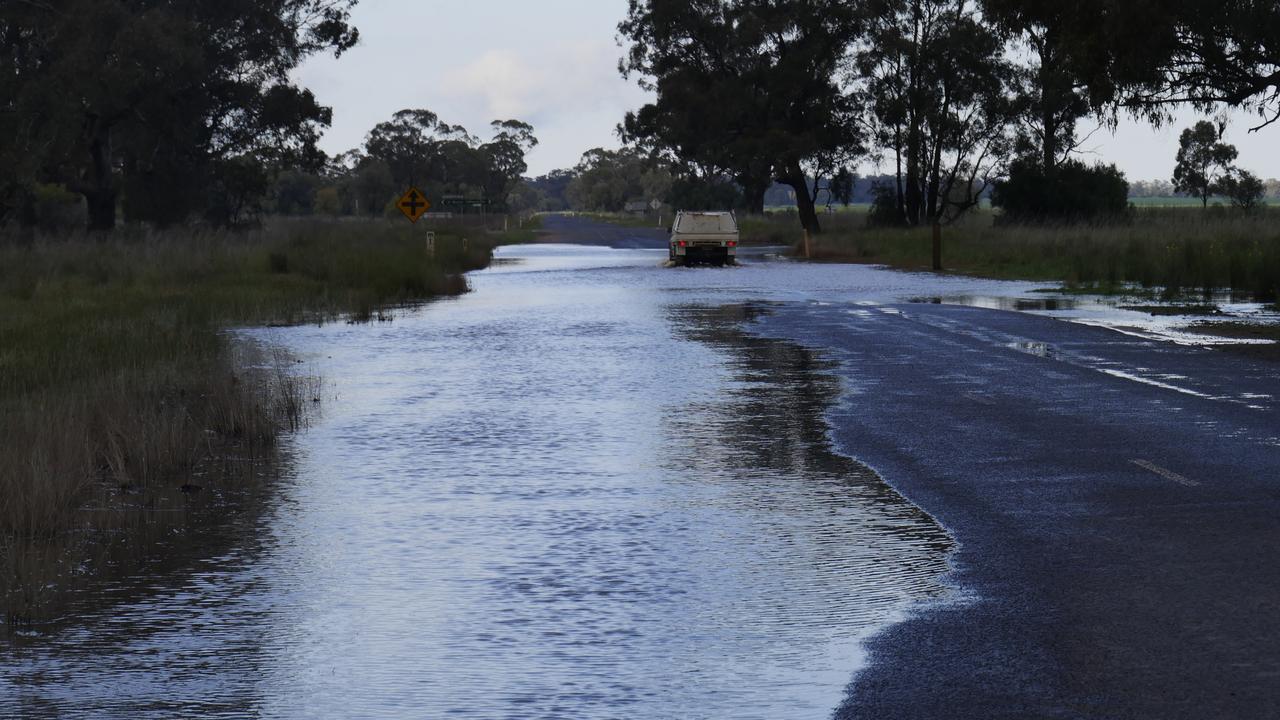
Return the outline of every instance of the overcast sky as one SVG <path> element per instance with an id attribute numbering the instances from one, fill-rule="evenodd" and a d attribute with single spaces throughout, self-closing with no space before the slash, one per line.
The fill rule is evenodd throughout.
<path id="1" fill-rule="evenodd" d="M 334 122 L 321 144 L 332 154 L 361 145 L 368 130 L 402 108 L 432 109 L 447 123 L 463 125 L 486 139 L 490 120 L 516 118 L 533 124 L 541 143 L 528 158 L 530 174 L 539 175 L 556 168 L 573 166 L 587 148 L 618 146 L 614 131 L 626 111 L 644 104 L 647 95 L 632 82 L 621 79 L 616 68 L 622 50 L 616 44 L 616 26 L 625 14 L 628 0 L 488 0 L 463 3 L 456 0 L 361 0 L 353 16 L 362 36 L 361 44 L 336 61 L 330 57 L 313 58 L 297 71 L 298 79 L 334 110 Z M 1116 163 L 1133 180 L 1170 179 L 1180 130 L 1196 120 L 1188 111 L 1170 128 L 1156 130 L 1144 124 L 1125 122 L 1115 135 L 1099 131 L 1087 145 L 1098 159 Z M 1249 135 L 1253 117 L 1236 116 L 1226 138 L 1241 150 L 1239 165 L 1264 177 L 1280 177 L 1280 124 Z"/>

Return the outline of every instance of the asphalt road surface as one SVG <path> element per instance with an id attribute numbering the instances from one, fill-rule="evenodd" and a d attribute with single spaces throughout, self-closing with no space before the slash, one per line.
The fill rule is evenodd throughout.
<path id="1" fill-rule="evenodd" d="M 851 401 L 832 416 L 833 435 L 844 449 L 868 464 L 951 531 L 960 546 L 953 557 L 956 598 L 923 610 L 873 640 L 871 667 L 856 678 L 838 718 L 1280 718 L 1280 452 L 1280 366 L 1201 348 L 1174 345 L 1034 315 L 955 306 L 913 305 L 782 307 L 764 323 L 764 331 L 824 349 L 841 361 Z"/>
<path id="2" fill-rule="evenodd" d="M 830 417 L 840 448 L 876 469 L 907 497 L 935 517 L 956 539 L 951 599 L 925 607 L 872 640 L 870 668 L 856 676 L 837 718 L 1273 718 L 1280 710 L 1280 364 L 1200 347 L 1182 346 L 1031 314 L 950 305 L 849 303 L 781 304 L 755 330 L 820 349 L 840 362 L 849 401 Z M 550 219 L 546 226 L 555 240 L 651 248 L 641 231 Z"/>
<path id="3" fill-rule="evenodd" d="M 670 234 L 665 228 L 628 227 L 591 221 L 576 217 L 552 214 L 542 216 L 542 242 L 603 246 L 624 249 L 645 249 L 666 248 Z"/>
<path id="4" fill-rule="evenodd" d="M 192 569 L 127 577 L 102 589 L 103 607 L 0 647 L 0 717 L 314 716 L 797 719 L 829 716 L 889 720 L 1280 718 L 1280 363 L 1019 312 L 906 301 L 916 297 L 975 297 L 1027 306 L 1035 285 L 792 262 L 754 248 L 736 268 L 662 268 L 664 232 L 550 216 L 544 241 L 640 249 L 505 248 L 520 259 L 473 275 L 476 292 L 375 326 L 332 324 L 259 331 L 336 380 L 340 401 L 290 447 L 291 467 L 261 511 L 236 522 L 268 525 Z M 858 463 L 831 461 L 821 416 L 825 409 L 836 449 L 863 462 L 946 529 L 951 539 Z M 821 361 L 791 345 L 741 337 L 745 330 L 813 349 Z"/>

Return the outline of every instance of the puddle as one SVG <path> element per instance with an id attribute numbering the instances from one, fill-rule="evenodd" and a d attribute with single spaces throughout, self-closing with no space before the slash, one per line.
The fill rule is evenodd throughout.
<path id="1" fill-rule="evenodd" d="M 1227 294 L 1212 295 L 1203 303 L 1136 304 L 1130 296 L 1074 295 L 1052 296 L 1048 290 L 1042 290 L 1034 297 L 963 295 L 912 297 L 911 303 L 943 304 L 1042 314 L 1073 322 L 1105 328 L 1141 338 L 1187 345 L 1207 346 L 1232 345 L 1273 345 L 1276 341 L 1257 333 L 1242 332 L 1240 325 L 1264 328 L 1280 326 L 1280 313 L 1270 306 Z M 1222 333 L 1215 332 L 1215 327 L 1222 327 Z"/>
<path id="2" fill-rule="evenodd" d="M 1050 344 L 1039 342 L 1013 342 L 1006 346 L 1030 355 L 1048 358 L 1052 358 L 1057 356 L 1056 352 Z"/>

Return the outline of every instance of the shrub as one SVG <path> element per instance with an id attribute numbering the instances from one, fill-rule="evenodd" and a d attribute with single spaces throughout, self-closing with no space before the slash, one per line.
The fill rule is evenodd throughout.
<path id="1" fill-rule="evenodd" d="M 1013 162 L 1008 179 L 995 183 L 992 205 L 1003 210 L 1005 219 L 1016 222 L 1029 223 L 1108 220 L 1123 217 L 1128 207 L 1128 184 L 1122 172 L 1113 165 L 1095 165 L 1091 167 L 1079 161 L 1068 160 L 1047 173 L 1035 161 L 1024 159 Z"/>
<path id="2" fill-rule="evenodd" d="M 896 189 L 887 184 L 877 182 L 872 185 L 871 190 L 873 198 L 870 210 L 867 217 L 867 224 L 871 227 L 892 227 L 904 225 L 902 214 L 898 209 Z"/>
<path id="3" fill-rule="evenodd" d="M 40 229 L 47 232 L 65 232 L 85 225 L 86 213 L 82 197 L 67 190 L 61 185 L 40 184 L 35 186 L 33 195 L 35 222 Z"/>
<path id="4" fill-rule="evenodd" d="M 1248 211 L 1253 210 L 1261 204 L 1266 191 L 1265 185 L 1261 179 L 1246 170 L 1237 170 L 1219 182 L 1218 190 L 1230 200 L 1233 206 Z"/>

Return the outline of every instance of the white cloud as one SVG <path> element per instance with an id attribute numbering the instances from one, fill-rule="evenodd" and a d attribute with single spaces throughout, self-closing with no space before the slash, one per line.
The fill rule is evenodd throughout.
<path id="1" fill-rule="evenodd" d="M 528 157 L 531 174 L 574 165 L 584 150 L 599 146 L 617 147 L 614 130 L 626 112 L 645 103 L 648 94 L 616 73 L 621 50 L 614 42 L 617 24 L 626 14 L 628 0 L 491 0 L 486 3 L 459 3 L 454 0 L 364 0 L 355 8 L 355 21 L 362 31 L 362 44 L 337 60 L 327 55 L 310 59 L 297 73 L 298 79 L 334 110 L 334 123 L 321 145 L 332 154 L 360 145 L 369 129 L 403 107 L 429 108 L 450 124 L 460 124 L 483 137 L 491 120 L 517 118 L 531 123 L 542 142 Z M 1086 158 L 1117 163 L 1132 180 L 1170 177 L 1179 131 L 1195 121 L 1194 113 L 1184 112 L 1170 128 L 1157 129 L 1126 119 L 1115 135 L 1101 131 L 1085 145 L 1097 153 Z M 1257 118 L 1237 114 L 1226 139 L 1240 148 L 1239 164 L 1265 177 L 1280 176 L 1280 125 L 1247 134 Z"/>
<path id="2" fill-rule="evenodd" d="M 562 117 L 607 105 L 637 104 L 643 101 L 643 93 L 622 80 L 616 72 L 618 48 L 602 43 L 577 43 L 546 48 L 539 52 L 508 50 L 490 50 L 464 66 L 441 87 L 452 102 L 484 111 L 496 118 Z"/>
<path id="3" fill-rule="evenodd" d="M 485 53 L 444 83 L 445 92 L 468 104 L 480 104 L 487 113 L 495 118 L 514 118 L 530 114 L 539 89 L 546 82 L 538 71 L 529 65 L 521 62 L 514 52 L 503 50 L 494 50 Z"/>
<path id="4" fill-rule="evenodd" d="M 617 74 L 618 47 L 603 42 L 572 42 L 536 50 L 503 48 L 487 51 L 459 68 L 437 88 L 448 112 L 441 111 L 442 117 L 465 118 L 464 124 L 478 128 L 492 119 L 518 118 L 534 125 L 541 144 L 529 157 L 530 171 L 538 175 L 554 168 L 572 166 L 584 150 L 598 146 L 617 146 L 614 129 L 627 111 L 645 103 L 646 93 Z"/>

